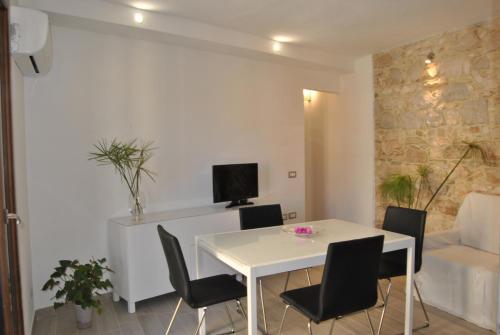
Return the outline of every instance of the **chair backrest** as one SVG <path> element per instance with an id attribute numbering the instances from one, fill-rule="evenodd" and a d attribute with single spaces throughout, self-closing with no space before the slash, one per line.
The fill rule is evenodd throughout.
<path id="1" fill-rule="evenodd" d="M 189 274 L 185 262 L 182 250 L 177 238 L 169 233 L 159 224 L 157 228 L 166 258 L 169 270 L 169 278 L 173 287 L 180 296 L 188 303 L 191 301 L 191 288 Z"/>
<path id="2" fill-rule="evenodd" d="M 269 205 L 264 205 L 244 207 L 239 209 L 240 221 L 240 226 L 241 230 L 270 227 L 274 226 L 283 225 L 283 220 L 282 216 L 281 207 L 279 204 L 273 204 Z"/>
<path id="3" fill-rule="evenodd" d="M 377 284 L 381 254 L 383 249 L 384 235 L 342 242 L 333 243 L 329 244 L 320 290 L 319 307 L 319 313 L 318 317 L 321 321 L 359 311 L 373 307 L 377 301 Z"/>
<path id="4" fill-rule="evenodd" d="M 400 207 L 389 206 L 386 210 L 383 225 L 383 229 L 389 231 L 406 235 L 411 236 L 415 238 L 415 273 L 420 271 L 422 263 L 422 256 L 424 237 L 427 211 L 425 211 Z M 406 249 L 397 252 L 393 252 L 392 255 L 388 255 L 387 258 L 393 258 L 392 261 L 396 263 L 406 264 Z"/>
<path id="5" fill-rule="evenodd" d="M 500 196 L 496 195 L 473 192 L 466 196 L 458 212 L 455 225 L 459 228 L 461 244 L 496 254 L 500 254 Z"/>

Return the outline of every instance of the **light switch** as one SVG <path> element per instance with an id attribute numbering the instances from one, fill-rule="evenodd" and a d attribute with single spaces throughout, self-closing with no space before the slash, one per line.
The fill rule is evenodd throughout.
<path id="1" fill-rule="evenodd" d="M 288 178 L 296 178 L 297 176 L 297 172 L 295 171 L 288 171 Z"/>
<path id="2" fill-rule="evenodd" d="M 288 216 L 285 212 L 283 215 L 282 213 L 282 217 L 283 221 L 284 221 L 288 220 Z"/>
<path id="3" fill-rule="evenodd" d="M 290 212 L 289 214 L 288 212 L 288 217 L 290 220 L 298 218 L 297 217 L 297 213 L 295 212 Z"/>

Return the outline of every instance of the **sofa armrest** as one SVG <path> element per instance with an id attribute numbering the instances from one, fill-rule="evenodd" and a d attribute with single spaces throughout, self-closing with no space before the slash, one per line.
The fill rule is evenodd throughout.
<path id="1" fill-rule="evenodd" d="M 450 230 L 439 232 L 426 234 L 424 240 L 424 250 L 438 249 L 446 247 L 452 245 L 460 245 L 460 235 L 459 230 L 455 229 Z"/>

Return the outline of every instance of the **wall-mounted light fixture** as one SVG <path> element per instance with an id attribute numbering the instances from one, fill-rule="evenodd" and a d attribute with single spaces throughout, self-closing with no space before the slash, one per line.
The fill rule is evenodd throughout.
<path id="1" fill-rule="evenodd" d="M 137 23 L 143 23 L 144 19 L 143 14 L 139 12 L 135 12 L 137 13 L 134 13 L 134 21 Z"/>
<path id="2" fill-rule="evenodd" d="M 312 90 L 307 89 L 303 89 L 303 92 L 304 102 L 312 102 L 312 98 L 314 91 Z"/>
<path id="3" fill-rule="evenodd" d="M 281 43 L 276 41 L 274 41 L 272 47 L 274 52 L 279 52 L 281 49 Z"/>
<path id="4" fill-rule="evenodd" d="M 430 52 L 427 56 L 426 61 L 425 59 L 425 64 L 432 64 L 434 60 L 435 56 L 436 55 L 432 52 Z"/>

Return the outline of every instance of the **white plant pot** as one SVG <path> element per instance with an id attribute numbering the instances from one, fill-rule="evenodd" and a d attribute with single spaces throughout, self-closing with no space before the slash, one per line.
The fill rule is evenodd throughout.
<path id="1" fill-rule="evenodd" d="M 91 327 L 92 323 L 92 313 L 93 309 L 91 308 L 83 308 L 79 305 L 75 305 L 76 318 L 77 322 L 77 328 L 80 329 L 85 329 Z"/>

